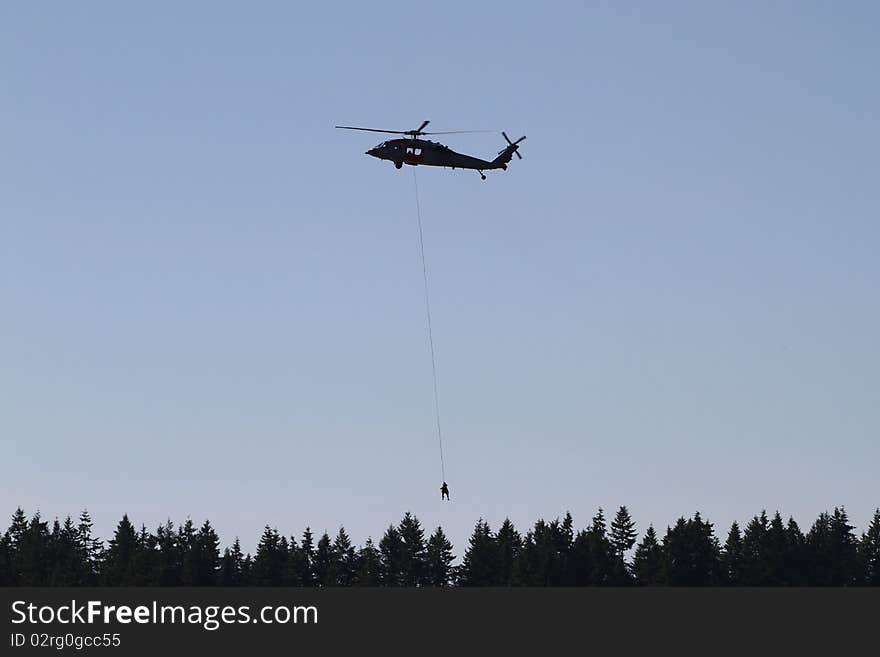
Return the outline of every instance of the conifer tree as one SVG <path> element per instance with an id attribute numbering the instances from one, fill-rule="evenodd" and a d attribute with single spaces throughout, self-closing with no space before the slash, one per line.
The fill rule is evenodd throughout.
<path id="1" fill-rule="evenodd" d="M 742 584 L 749 586 L 757 586 L 766 585 L 769 581 L 769 568 L 766 557 L 767 553 L 767 536 L 769 529 L 769 521 L 765 510 L 762 510 L 760 516 L 754 516 L 746 526 L 743 536 L 742 565 Z"/>
<path id="2" fill-rule="evenodd" d="M 603 511 L 600 506 L 597 513 L 592 519 L 591 524 L 587 529 L 585 535 L 586 545 L 589 552 L 592 571 L 590 578 L 590 585 L 599 586 L 612 583 L 613 569 L 613 549 L 607 534 L 606 524 Z"/>
<path id="3" fill-rule="evenodd" d="M 103 577 L 105 585 L 114 586 L 130 586 L 136 584 L 136 567 L 138 547 L 138 536 L 126 513 L 118 524 L 114 536 L 110 541 L 104 562 Z"/>
<path id="4" fill-rule="evenodd" d="M 540 518 L 526 535 L 522 545 L 521 571 L 524 584 L 530 586 L 549 586 L 560 585 L 570 579 L 571 561 L 574 557 L 576 538 L 570 546 L 567 540 L 567 533 L 557 520 L 549 523 Z"/>
<path id="5" fill-rule="evenodd" d="M 426 561 L 427 557 L 424 532 L 417 518 L 407 511 L 398 527 L 398 530 L 402 542 L 401 557 L 401 567 L 402 585 L 410 587 L 423 586 L 426 582 Z"/>
<path id="6" fill-rule="evenodd" d="M 859 583 L 860 579 L 859 566 L 858 541 L 854 533 L 854 527 L 850 525 L 847 513 L 844 507 L 835 507 L 831 516 L 830 529 L 831 546 L 830 562 L 832 566 L 830 585 L 835 586 L 849 586 Z"/>
<path id="7" fill-rule="evenodd" d="M 18 584 L 22 586 L 42 586 L 48 583 L 50 571 L 49 566 L 49 545 L 50 541 L 48 523 L 41 520 L 39 510 L 34 514 L 28 523 L 23 514 L 19 515 L 20 508 L 13 518 L 13 525 L 10 529 L 10 534 L 14 537 L 13 546 L 13 568 Z"/>
<path id="8" fill-rule="evenodd" d="M 394 526 L 390 524 L 379 544 L 379 555 L 380 559 L 379 566 L 380 583 L 384 586 L 400 586 L 403 578 L 402 565 L 403 542 L 398 531 Z"/>
<path id="9" fill-rule="evenodd" d="M 706 586 L 718 584 L 720 577 L 720 547 L 714 535 L 711 523 L 704 522 L 698 512 L 692 519 L 679 518 L 674 528 L 668 530 L 663 542 L 665 579 L 668 584 L 674 586 Z"/>
<path id="10" fill-rule="evenodd" d="M 255 585 L 254 579 L 253 558 L 249 553 L 247 553 L 242 563 L 241 576 L 242 584 L 245 586 L 251 586 Z"/>
<path id="11" fill-rule="evenodd" d="M 325 531 L 319 539 L 315 551 L 313 568 L 317 586 L 325 587 L 335 584 L 335 573 L 336 569 L 335 556 L 329 536 Z"/>
<path id="12" fill-rule="evenodd" d="M 177 537 L 177 543 L 181 559 L 181 581 L 184 586 L 192 586 L 196 585 L 197 572 L 199 567 L 197 562 L 199 555 L 196 542 L 196 530 L 193 522 L 191 518 L 187 518 L 184 524 L 178 528 Z"/>
<path id="13" fill-rule="evenodd" d="M 831 584 L 832 572 L 832 566 L 830 562 L 831 546 L 831 518 L 827 512 L 821 512 L 805 537 L 807 559 L 808 585 L 815 586 L 827 586 Z"/>
<path id="14" fill-rule="evenodd" d="M 496 578 L 494 585 L 510 587 L 521 584 L 520 564 L 522 549 L 522 539 L 509 518 L 505 518 L 495 537 L 497 559 Z"/>
<path id="15" fill-rule="evenodd" d="M 871 523 L 867 530 L 863 535 L 861 539 L 859 549 L 861 563 L 863 571 L 863 578 L 862 583 L 869 586 L 880 586 L 880 508 L 875 510 Z"/>
<path id="16" fill-rule="evenodd" d="M 652 525 L 649 525 L 644 537 L 638 545 L 634 554 L 632 567 L 635 581 L 639 586 L 653 586 L 665 583 L 663 572 L 663 552 L 657 540 L 656 533 Z"/>
<path id="17" fill-rule="evenodd" d="M 788 572 L 787 558 L 789 550 L 787 533 L 778 509 L 769 523 L 765 537 L 763 559 L 765 575 L 767 584 L 771 586 L 781 586 L 789 584 L 792 575 Z"/>
<path id="18" fill-rule="evenodd" d="M 470 539 L 468 548 L 465 553 L 460 571 L 460 585 L 465 586 L 489 586 L 495 583 L 496 546 L 488 523 L 481 519 L 476 523 L 474 531 Z"/>
<path id="19" fill-rule="evenodd" d="M 225 548 L 220 564 L 219 581 L 220 586 L 240 586 L 243 580 L 242 575 L 242 571 L 243 555 L 241 549 L 239 538 L 236 537 L 231 548 Z"/>
<path id="20" fill-rule="evenodd" d="M 16 582 L 13 566 L 13 558 L 12 541 L 8 529 L 0 539 L 0 587 L 15 586 Z"/>
<path id="21" fill-rule="evenodd" d="M 146 527 L 143 523 L 137 539 L 137 546 L 133 569 L 134 573 L 133 578 L 137 586 L 142 586 L 155 585 L 157 581 L 157 576 L 159 556 L 157 546 L 157 540 L 155 536 L 147 531 Z"/>
<path id="22" fill-rule="evenodd" d="M 50 565 L 51 573 L 49 581 L 50 586 L 78 586 L 83 579 L 85 567 L 78 549 L 76 528 L 68 515 L 62 526 L 56 518 L 50 538 L 51 551 L 50 556 L 51 563 Z"/>
<path id="23" fill-rule="evenodd" d="M 357 576 L 357 556 L 350 539 L 345 531 L 344 527 L 340 527 L 333 544 L 332 549 L 336 559 L 336 570 L 333 585 L 347 587 L 352 586 Z"/>
<path id="24" fill-rule="evenodd" d="M 618 511 L 611 525 L 610 541 L 613 553 L 622 560 L 625 553 L 632 548 L 636 540 L 635 523 L 631 518 L 626 506 L 621 506 Z"/>
<path id="25" fill-rule="evenodd" d="M 382 583 L 381 578 L 381 568 L 379 551 L 376 548 L 371 538 L 368 537 L 363 547 L 359 550 L 357 558 L 357 572 L 356 583 L 360 586 L 378 586 Z"/>
<path id="26" fill-rule="evenodd" d="M 426 582 L 427 586 L 442 587 L 450 586 L 454 582 L 455 574 L 452 564 L 454 560 L 453 548 L 442 529 L 439 525 L 429 539 L 426 550 Z"/>
<path id="27" fill-rule="evenodd" d="M 743 540 L 738 524 L 735 520 L 731 526 L 724 548 L 721 559 L 722 563 L 722 575 L 724 583 L 735 586 L 743 584 Z"/>
<path id="28" fill-rule="evenodd" d="M 77 544 L 81 559 L 85 567 L 80 584 L 84 586 L 95 586 L 98 581 L 98 574 L 101 564 L 103 549 L 103 542 L 92 535 L 93 523 L 89 513 L 84 509 L 80 514 L 77 529 Z"/>
<path id="29" fill-rule="evenodd" d="M 787 584 L 793 586 L 801 586 L 807 583 L 805 538 L 798 525 L 792 517 L 790 517 L 786 527 L 786 554 L 785 558 L 786 564 Z"/>
<path id="30" fill-rule="evenodd" d="M 625 559 L 625 553 L 632 548 L 636 540 L 635 524 L 625 506 L 621 506 L 611 524 L 610 541 L 612 555 L 611 582 L 616 585 L 624 585 L 631 583 L 630 572 Z"/>
<path id="31" fill-rule="evenodd" d="M 284 558 L 282 557 L 281 538 L 277 530 L 266 525 L 257 548 L 253 561 L 253 584 L 259 586 L 280 586 L 282 581 Z"/>
<path id="32" fill-rule="evenodd" d="M 205 520 L 195 536 L 194 547 L 197 554 L 193 564 L 194 582 L 195 586 L 208 586 L 216 584 L 220 565 L 219 538 L 209 521 Z"/>
<path id="33" fill-rule="evenodd" d="M 156 544 L 158 553 L 157 560 L 157 572 L 155 579 L 160 586 L 176 586 L 182 583 L 181 573 L 183 555 L 178 540 L 178 534 L 175 530 L 172 522 L 169 518 L 165 524 L 159 526 L 156 531 Z"/>
<path id="34" fill-rule="evenodd" d="M 310 587 L 315 585 L 315 579 L 313 562 L 314 558 L 314 547 L 313 534 L 308 526 L 303 533 L 302 539 L 298 553 L 298 560 L 300 572 L 299 578 L 302 586 Z"/>

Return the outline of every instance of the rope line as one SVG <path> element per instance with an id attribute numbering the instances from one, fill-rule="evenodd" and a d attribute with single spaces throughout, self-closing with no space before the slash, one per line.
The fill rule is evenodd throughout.
<path id="1" fill-rule="evenodd" d="M 428 281 L 420 206 L 418 187 L 415 167 L 413 167 L 413 177 L 417 211 L 419 242 L 423 276 L 425 305 L 427 322 L 427 329 L 431 358 L 434 404 L 441 467 L 442 481 L 446 482 L 443 445 L 440 416 L 436 359 L 432 329 Z"/>

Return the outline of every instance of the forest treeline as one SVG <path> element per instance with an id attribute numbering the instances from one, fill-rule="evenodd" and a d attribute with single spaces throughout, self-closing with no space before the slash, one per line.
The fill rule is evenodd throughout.
<path id="1" fill-rule="evenodd" d="M 0 541 L 0 586 L 431 586 L 880 586 L 880 509 L 876 510 L 866 532 L 857 536 L 844 508 L 821 513 L 805 534 L 794 520 L 762 512 L 741 528 L 735 521 L 722 544 L 711 523 L 698 514 L 669 526 L 661 538 L 651 525 L 639 539 L 628 510 L 622 506 L 608 524 L 601 508 L 586 527 L 578 531 L 570 514 L 552 521 L 539 520 L 523 535 L 506 519 L 495 532 L 484 520 L 478 521 L 458 565 L 451 544 L 440 527 L 428 535 L 415 515 L 407 512 L 398 524 L 389 526 L 377 545 L 370 539 L 356 548 L 342 527 L 333 539 L 326 532 L 316 539 L 308 527 L 298 539 L 266 526 L 254 555 L 243 553 L 238 539 L 221 551 L 218 535 L 208 520 L 198 527 L 190 520 L 176 527 L 169 521 L 154 531 L 135 527 L 125 515 L 107 543 L 94 536 L 89 512 L 50 524 L 37 513 L 29 518 L 18 508 Z"/>

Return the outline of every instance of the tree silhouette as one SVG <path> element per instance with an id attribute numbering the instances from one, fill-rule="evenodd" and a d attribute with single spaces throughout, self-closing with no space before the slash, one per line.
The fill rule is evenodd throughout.
<path id="1" fill-rule="evenodd" d="M 356 583 L 361 586 L 379 586 L 382 582 L 382 570 L 379 552 L 373 543 L 372 539 L 368 538 L 364 545 L 358 553 L 357 560 L 357 574 Z"/>
<path id="2" fill-rule="evenodd" d="M 664 569 L 664 557 L 662 549 L 658 542 L 653 526 L 649 526 L 644 537 L 637 547 L 633 559 L 632 569 L 636 583 L 641 586 L 652 586 L 665 584 Z"/>
<path id="3" fill-rule="evenodd" d="M 333 585 L 346 587 L 351 586 L 355 583 L 358 569 L 357 556 L 349 537 L 345 531 L 344 527 L 340 527 L 332 547 L 336 565 L 333 581 Z"/>
<path id="4" fill-rule="evenodd" d="M 505 518 L 495 537 L 497 561 L 495 585 L 508 587 L 522 584 L 521 575 L 522 539 L 509 518 Z"/>
<path id="5" fill-rule="evenodd" d="M 452 565 L 454 558 L 452 545 L 448 540 L 441 527 L 438 526 L 427 542 L 425 568 L 426 566 L 426 582 L 427 586 L 442 587 L 450 586 L 455 578 L 455 570 Z"/>
<path id="6" fill-rule="evenodd" d="M 496 582 L 495 571 L 497 562 L 495 548 L 495 543 L 488 523 L 480 519 L 476 524 L 464 556 L 460 572 L 460 585 L 465 586 L 490 586 Z"/>
<path id="7" fill-rule="evenodd" d="M 402 543 L 400 560 L 401 568 L 401 585 L 413 587 L 427 584 L 426 565 L 427 554 L 424 536 L 424 532 L 417 518 L 407 511 L 398 527 L 398 531 Z"/>
<path id="8" fill-rule="evenodd" d="M 674 586 L 706 586 L 719 584 L 721 571 L 720 560 L 720 549 L 711 524 L 703 521 L 698 512 L 692 519 L 679 518 L 674 527 L 669 529 L 663 541 L 665 578 L 667 583 Z"/>
<path id="9" fill-rule="evenodd" d="M 880 508 L 875 511 L 871 522 L 867 530 L 863 535 L 860 544 L 860 559 L 864 575 L 863 578 L 863 583 L 870 586 L 880 586 Z"/>
<path id="10" fill-rule="evenodd" d="M 763 586 L 827 586 L 880 585 L 880 509 L 876 509 L 866 531 L 857 538 L 844 506 L 820 514 L 805 536 L 792 517 L 785 524 L 779 511 L 770 518 L 764 511 L 750 519 L 743 533 L 737 521 L 732 524 L 722 550 L 711 524 L 697 513 L 691 518 L 679 518 L 660 541 L 651 525 L 637 545 L 635 527 L 626 507 L 619 507 L 609 531 L 601 508 L 585 529 L 576 530 L 571 514 L 548 522 L 540 518 L 523 538 L 508 518 L 494 534 L 485 520 L 477 521 L 460 566 L 454 565 L 453 546 L 439 526 L 426 541 L 418 518 L 408 511 L 398 525 L 390 525 L 377 546 L 369 539 L 358 550 L 342 526 L 333 541 L 325 531 L 315 545 L 311 530 L 306 528 L 300 544 L 266 525 L 253 556 L 243 553 L 238 537 L 221 555 L 219 536 L 207 519 L 198 529 L 189 519 L 175 529 L 170 519 L 151 533 L 143 524 L 138 532 L 125 514 L 106 545 L 93 536 L 91 516 L 84 510 L 76 524 L 70 517 L 48 524 L 37 511 L 29 519 L 20 508 L 13 514 L 10 526 L 0 537 L 0 586 L 68 586 L 91 585 L 122 586 L 449 586 L 605 586 L 609 585 L 672 586 L 746 585 Z M 624 556 L 635 546 L 631 565 Z"/>
<path id="11" fill-rule="evenodd" d="M 384 586 L 400 586 L 403 578 L 403 542 L 399 532 L 394 526 L 390 524 L 379 544 L 379 575 L 380 583 Z"/>
<path id="12" fill-rule="evenodd" d="M 744 580 L 743 565 L 743 539 L 738 524 L 735 520 L 731 526 L 723 551 L 721 558 L 722 576 L 723 580 L 726 584 L 734 586 L 743 584 Z"/>
<path id="13" fill-rule="evenodd" d="M 118 525 L 113 537 L 110 541 L 104 561 L 103 575 L 105 585 L 114 586 L 131 586 L 137 584 L 136 571 L 138 546 L 138 536 L 127 515 L 124 515 Z"/>

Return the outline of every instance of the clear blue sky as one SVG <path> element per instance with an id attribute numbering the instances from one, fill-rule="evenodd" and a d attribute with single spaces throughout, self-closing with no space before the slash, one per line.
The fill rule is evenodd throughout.
<path id="1" fill-rule="evenodd" d="M 139 524 L 211 518 L 226 544 L 238 533 L 250 549 L 267 522 L 286 534 L 347 528 L 358 544 L 411 510 L 430 528 L 443 524 L 461 552 L 474 522 L 482 515 L 495 529 L 508 514 L 520 528 L 570 510 L 581 527 L 597 509 L 629 505 L 641 530 L 700 510 L 725 537 L 730 521 L 775 508 L 807 525 L 823 510 L 844 503 L 861 530 L 880 501 L 880 339 L 879 40 L 877 3 L 216 3 L 5 4 L 0 11 L 0 362 L 0 497 L 5 514 L 18 505 L 51 518 L 90 509 L 105 538 L 125 511 Z M 529 136 L 507 172 L 492 172 L 485 183 L 473 172 L 418 168 L 439 365 L 440 394 L 452 504 L 442 504 L 411 172 L 363 155 L 382 136 L 333 130 L 334 123 L 410 129 L 426 118 L 436 130 L 489 129 Z M 448 137 L 452 149 L 492 157 L 505 142 L 493 133 Z"/>

